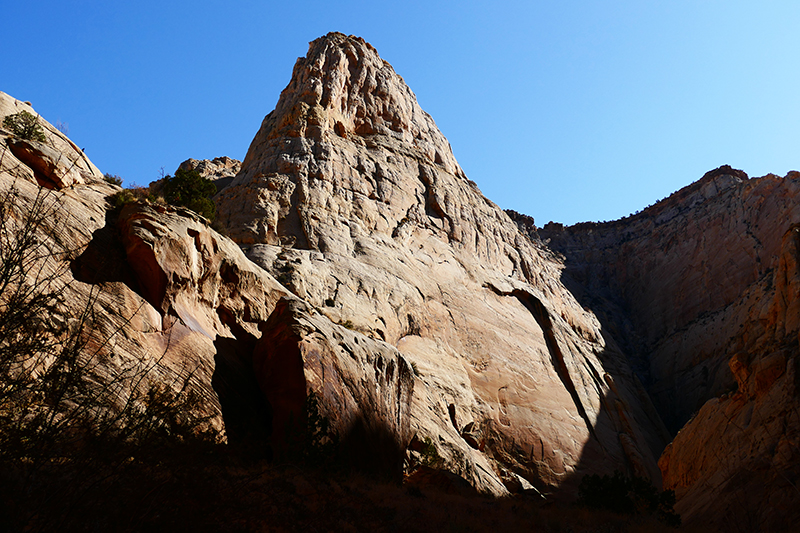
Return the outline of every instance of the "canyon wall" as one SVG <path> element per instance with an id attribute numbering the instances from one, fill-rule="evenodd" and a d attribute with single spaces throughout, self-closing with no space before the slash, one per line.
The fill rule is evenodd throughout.
<path id="1" fill-rule="evenodd" d="M 538 230 L 538 236 L 566 258 L 565 281 L 581 302 L 598 312 L 604 327 L 623 340 L 625 348 L 668 428 L 677 435 L 660 460 L 665 487 L 676 489 L 679 510 L 690 520 L 708 516 L 761 527 L 786 520 L 798 495 L 795 483 L 800 456 L 795 366 L 798 354 L 797 300 L 798 296 L 796 225 L 800 220 L 800 174 L 793 172 L 782 178 L 772 175 L 749 179 L 745 173 L 726 166 L 707 173 L 703 178 L 637 214 L 618 221 L 601 224 L 585 223 L 566 228 L 552 223 Z"/>
<path id="2" fill-rule="evenodd" d="M 410 414 L 412 433 L 417 442 L 432 441 L 443 465 L 483 490 L 502 495 L 510 487 L 532 484 L 541 491 L 554 491 L 567 484 L 573 488 L 582 473 L 621 470 L 637 473 L 660 483 L 655 461 L 668 438 L 643 389 L 613 339 L 604 337 L 595 316 L 583 308 L 559 280 L 562 264 L 545 248 L 529 240 L 500 208 L 484 197 L 458 166 L 448 143 L 430 116 L 420 108 L 412 91 L 366 41 L 340 34 L 330 34 L 311 43 L 307 57 L 298 59 L 291 81 L 254 138 L 238 176 L 216 198 L 220 223 L 249 257 L 329 319 L 397 348 L 417 369 Z"/>
<path id="3" fill-rule="evenodd" d="M 623 471 L 675 490 L 684 520 L 713 527 L 776 529 L 799 518 L 800 448 L 797 364 L 800 327 L 800 173 L 750 179 L 742 172 L 723 166 L 640 213 L 612 223 L 536 227 L 530 217 L 500 210 L 463 174 L 444 136 L 400 76 L 362 39 L 333 32 L 311 43 L 273 111 L 265 117 L 242 163 L 228 158 L 183 163 L 217 183 L 215 224 L 188 210 L 148 201 L 116 205 L 118 191 L 66 136 L 42 120 L 46 141 L 25 141 L 0 128 L 0 187 L 11 199 L 7 227 L 21 223 L 43 194 L 51 210 L 37 229 L 37 239 L 58 252 L 41 258 L 47 270 L 57 272 L 64 292 L 53 319 L 66 321 L 91 309 L 91 357 L 98 357 L 96 383 L 121 383 L 120 398 L 133 397 L 135 387 L 159 383 L 178 391 L 187 386 L 204 400 L 195 406 L 207 429 L 228 445 L 260 449 L 265 456 L 290 453 L 298 420 L 325 420 L 326 438 L 352 466 L 398 478 L 423 466 L 459 475 L 478 491 L 499 496 L 521 491 L 571 501 L 584 474 Z M 0 116 L 34 110 L 30 105 L 0 93 Z M 117 379 L 125 369 L 145 369 L 138 384 Z"/>

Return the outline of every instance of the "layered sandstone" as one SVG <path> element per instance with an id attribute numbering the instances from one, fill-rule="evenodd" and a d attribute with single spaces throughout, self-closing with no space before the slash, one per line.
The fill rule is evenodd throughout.
<path id="1" fill-rule="evenodd" d="M 110 201 L 121 188 L 107 183 L 89 161 L 80 175 L 85 178 L 68 185 L 43 180 L 40 171 L 14 156 L 8 146 L 19 140 L 1 133 L 0 188 L 5 201 L 4 228 L 10 230 L 30 216 L 37 203 L 46 207 L 37 215 L 37 242 L 53 253 L 41 256 L 41 271 L 54 273 L 54 286 L 60 287 L 59 305 L 48 319 L 68 323 L 85 314 L 94 318 L 84 327 L 90 338 L 81 356 L 92 375 L 82 376 L 101 387 L 113 387 L 114 396 L 121 402 L 154 386 L 195 392 L 201 400 L 193 407 L 205 421 L 205 429 L 214 432 L 220 441 L 246 446 L 261 455 L 269 455 L 269 440 L 289 415 L 298 421 L 304 416 L 305 399 L 313 395 L 321 401 L 320 414 L 330 422 L 331 438 L 338 438 L 349 453 L 360 452 L 370 468 L 399 471 L 409 436 L 411 394 L 413 390 L 410 365 L 395 348 L 333 323 L 290 294 L 272 276 L 246 258 L 239 246 L 210 228 L 206 220 L 190 211 L 161 204 L 133 203 L 115 209 Z M 61 134 L 42 120 L 47 136 L 46 146 L 65 150 L 62 159 L 78 155 L 70 142 L 59 142 Z M 234 168 L 239 163 L 224 157 L 200 168 Z M 18 101 L 0 99 L 3 110 L 25 107 Z M 293 394 L 283 394 L 287 383 L 294 385 Z"/>
<path id="2" fill-rule="evenodd" d="M 3 139 L 2 153 L 0 161 L 0 165 L 15 176 L 33 181 L 49 188 L 63 189 L 77 184 L 94 183 L 102 179 L 102 173 L 68 137 L 45 120 L 40 119 L 39 123 L 46 135 L 46 142 L 14 138 L 12 134 L 2 129 L 2 119 L 9 115 L 17 114 L 24 111 L 38 117 L 38 113 L 33 109 L 29 102 L 22 102 L 0 91 L 0 133 Z"/>
<path id="3" fill-rule="evenodd" d="M 722 167 L 635 216 L 605 224 L 581 224 L 567 228 L 549 224 L 538 233 L 554 249 L 564 254 L 569 282 L 581 301 L 599 313 L 605 327 L 624 339 L 659 413 L 674 433 L 681 429 L 660 460 L 665 487 L 675 488 L 679 501 L 676 508 L 688 520 L 746 520 L 760 528 L 783 524 L 797 499 L 798 454 L 797 397 L 794 368 L 798 353 L 797 322 L 800 288 L 797 270 L 797 223 L 800 219 L 800 174 L 792 172 L 783 178 L 771 175 L 752 179 L 729 167 Z"/>
<path id="4" fill-rule="evenodd" d="M 333 33 L 311 43 L 273 112 L 266 116 L 242 164 L 226 157 L 182 164 L 218 182 L 218 222 L 231 241 L 187 209 L 136 203 L 115 211 L 108 200 L 120 188 L 107 184 L 81 150 L 45 121 L 46 143 L 19 140 L 0 130 L 0 181 L 19 198 L 9 217 L 21 218 L 44 190 L 54 210 L 39 229 L 41 242 L 64 251 L 44 259 L 63 279 L 63 298 L 53 320 L 68 321 L 88 306 L 94 311 L 92 354 L 107 362 L 96 367 L 98 383 L 114 381 L 122 369 L 146 368 L 146 383 L 164 383 L 179 391 L 186 382 L 205 399 L 198 408 L 221 440 L 285 452 L 291 444 L 291 426 L 305 417 L 322 416 L 341 454 L 355 466 L 392 474 L 424 464 L 411 479 L 439 480 L 458 488 L 456 474 L 480 491 L 500 495 L 512 490 L 570 491 L 585 473 L 620 471 L 641 475 L 676 491 L 679 510 L 689 522 L 776 529 L 796 518 L 800 456 L 797 364 L 800 329 L 799 174 L 753 178 L 724 166 L 641 213 L 613 223 L 537 229 L 532 218 L 500 210 L 463 174 L 446 140 L 403 81 L 369 44 L 358 38 Z M 0 117 L 33 108 L 0 92 Z"/>
<path id="5" fill-rule="evenodd" d="M 498 494 L 530 482 L 548 491 L 576 481 L 578 473 L 623 469 L 660 481 L 655 461 L 666 442 L 665 430 L 621 352 L 591 312 L 585 310 L 558 280 L 563 266 L 552 254 L 523 235 L 508 216 L 480 193 L 459 167 L 446 140 L 403 81 L 369 44 L 358 38 L 333 33 L 311 43 L 307 56 L 296 61 L 292 80 L 254 138 L 238 176 L 216 198 L 219 219 L 228 234 L 281 283 L 329 319 L 396 348 L 415 367 L 410 430 L 418 443 L 430 438 L 442 460 L 440 466 L 463 477 L 481 490 Z"/>

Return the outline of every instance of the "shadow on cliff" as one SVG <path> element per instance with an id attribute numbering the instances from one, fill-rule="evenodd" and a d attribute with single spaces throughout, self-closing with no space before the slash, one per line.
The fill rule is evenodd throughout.
<path id="1" fill-rule="evenodd" d="M 495 457 L 508 468 L 520 475 L 534 473 L 538 479 L 529 479 L 539 491 L 546 492 L 558 486 L 552 497 L 561 502 L 574 501 L 581 478 L 588 474 L 612 474 L 614 470 L 651 480 L 656 487 L 661 487 L 661 477 L 657 465 L 657 459 L 668 440 L 663 424 L 633 375 L 623 376 L 625 368 L 615 363 L 622 355 L 602 327 L 601 333 L 606 341 L 604 350 L 596 355 L 603 368 L 600 374 L 592 364 L 586 364 L 580 369 L 573 368 L 581 362 L 570 356 L 571 347 L 559 341 L 551 312 L 536 295 L 524 290 L 502 291 L 490 285 L 490 289 L 501 296 L 514 297 L 528 310 L 542 332 L 554 371 L 571 398 L 581 422 L 585 425 L 588 437 L 581 451 L 574 470 L 570 473 L 553 471 L 548 464 L 558 464 L 560 450 L 548 448 L 544 440 L 525 451 L 517 442 L 508 443 L 498 434 L 492 444 L 501 448 Z M 600 396 L 600 409 L 595 418 L 591 414 L 594 410 L 583 404 L 577 385 L 593 387 L 597 391 L 608 391 Z M 509 489 L 514 491 L 516 483 L 511 478 Z"/>
<path id="2" fill-rule="evenodd" d="M 218 335 L 214 342 L 216 353 L 214 357 L 215 367 L 211 384 L 218 397 L 229 447 L 236 453 L 255 459 L 272 459 L 272 451 L 270 441 L 272 422 L 272 409 L 267 400 L 261 392 L 252 369 L 252 354 L 256 339 L 245 331 L 235 331 L 236 338 L 226 338 Z"/>
<path id="3" fill-rule="evenodd" d="M 74 278 L 79 281 L 92 285 L 114 282 L 119 282 L 124 284 L 134 292 L 144 297 L 132 268 L 128 265 L 126 250 L 121 241 L 117 226 L 118 210 L 111 210 L 106 212 L 104 226 L 94 231 L 91 239 L 82 251 L 71 263 L 71 271 Z"/>

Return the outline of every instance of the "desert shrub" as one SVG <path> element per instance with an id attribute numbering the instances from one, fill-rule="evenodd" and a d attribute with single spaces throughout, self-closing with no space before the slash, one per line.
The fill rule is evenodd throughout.
<path id="1" fill-rule="evenodd" d="M 215 215 L 215 206 L 211 198 L 216 192 L 216 187 L 212 181 L 203 177 L 195 170 L 179 169 L 175 172 L 175 176 L 168 176 L 164 178 L 163 190 L 165 200 L 171 204 L 185 207 L 203 216 L 209 220 L 213 220 Z"/>
<path id="2" fill-rule="evenodd" d="M 150 191 L 148 187 L 134 185 L 119 191 L 110 197 L 112 203 L 116 208 L 120 208 L 129 203 L 140 201 L 149 201 L 153 202 L 158 200 Z"/>
<path id="3" fill-rule="evenodd" d="M 107 172 L 104 176 L 104 180 L 108 183 L 119 186 L 121 186 L 123 182 L 123 180 L 120 176 L 116 175 L 113 175 Z"/>
<path id="4" fill-rule="evenodd" d="M 578 504 L 595 510 L 606 510 L 622 514 L 637 514 L 650 515 L 669 526 L 674 527 L 679 527 L 681 523 L 680 516 L 674 511 L 675 497 L 674 491 L 670 490 L 660 492 L 646 479 L 636 476 L 630 478 L 616 470 L 612 476 L 587 475 L 583 477 L 580 483 L 578 493 Z"/>
<path id="5" fill-rule="evenodd" d="M 136 360 L 126 362 L 113 352 L 115 332 L 104 338 L 100 333 L 103 316 L 95 313 L 100 294 L 96 288 L 87 294 L 71 284 L 70 264 L 76 253 L 63 244 L 54 228 L 54 222 L 63 218 L 59 193 L 42 188 L 34 198 L 24 196 L 14 185 L 0 192 L 0 518 L 5 530 L 46 531 L 61 530 L 72 509 L 102 495 L 103 488 L 123 480 L 128 466 L 144 457 L 155 457 L 174 443 L 208 443 L 210 436 L 202 430 L 206 419 L 198 414 L 203 401 L 191 385 L 193 371 L 187 368 L 182 378 L 164 379 L 159 358 L 148 363 Z M 86 300 L 76 306 L 75 298 Z"/>
<path id="6" fill-rule="evenodd" d="M 425 437 L 423 442 L 422 449 L 420 452 L 422 465 L 430 467 L 435 467 L 440 466 L 443 461 L 437 450 L 435 445 L 430 437 Z"/>
<path id="7" fill-rule="evenodd" d="M 46 142 L 46 138 L 43 130 L 38 120 L 38 117 L 26 111 L 20 111 L 22 112 L 6 116 L 3 121 L 3 125 L 16 136 L 22 139 L 28 140 L 32 140 L 40 142 Z"/>

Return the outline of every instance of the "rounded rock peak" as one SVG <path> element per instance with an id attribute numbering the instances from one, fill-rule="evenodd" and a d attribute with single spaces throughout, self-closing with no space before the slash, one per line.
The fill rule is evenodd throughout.
<path id="1" fill-rule="evenodd" d="M 421 150 L 425 156 L 455 175 L 463 175 L 448 142 L 429 114 L 421 109 L 413 92 L 388 62 L 382 59 L 375 48 L 362 38 L 333 32 L 311 42 L 306 57 L 298 58 L 289 84 L 282 92 L 275 110 L 264 119 L 259 133 L 263 140 L 284 137 L 303 137 L 318 140 L 326 140 L 335 136 L 343 139 L 381 135 L 412 145 Z"/>

